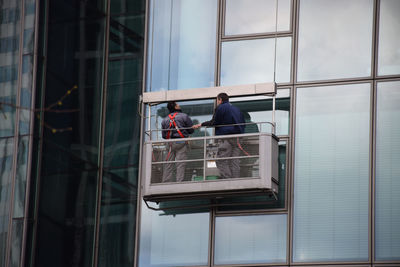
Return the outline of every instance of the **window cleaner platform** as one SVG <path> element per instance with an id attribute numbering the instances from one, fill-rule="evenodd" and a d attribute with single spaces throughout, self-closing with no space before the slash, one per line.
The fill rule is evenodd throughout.
<path id="1" fill-rule="evenodd" d="M 273 133 L 253 133 L 249 134 L 198 137 L 181 139 L 172 139 L 146 142 L 144 146 L 144 156 L 142 174 L 143 180 L 143 197 L 145 201 L 159 202 L 165 200 L 184 198 L 213 197 L 221 197 L 225 195 L 246 194 L 268 192 L 276 194 L 278 190 L 278 139 Z M 183 159 L 176 159 L 174 149 L 184 146 L 185 154 Z M 223 156 L 225 149 L 237 151 L 227 158 Z"/>

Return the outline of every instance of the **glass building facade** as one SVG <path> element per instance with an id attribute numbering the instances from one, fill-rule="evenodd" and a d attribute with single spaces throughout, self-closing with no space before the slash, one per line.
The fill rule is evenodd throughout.
<path id="1" fill-rule="evenodd" d="M 400 266 L 400 0 L 40 0 L 2 0 L 0 7 L 0 267 L 45 266 L 85 267 L 238 266 L 335 266 L 373 267 Z M 235 86 L 253 85 L 260 83 L 276 83 L 277 96 L 235 96 L 229 100 L 244 113 L 247 122 L 275 121 L 279 145 L 279 200 L 264 202 L 256 197 L 234 197 L 221 200 L 218 205 L 196 206 L 196 202 L 187 201 L 186 208 L 178 211 L 155 210 L 163 204 L 143 202 L 142 155 L 146 129 L 157 129 L 167 113 L 165 103 L 144 104 L 141 96 L 145 93 L 203 88 L 213 88 Z M 215 104 L 213 100 L 179 101 L 183 111 L 199 122 L 211 119 Z"/>

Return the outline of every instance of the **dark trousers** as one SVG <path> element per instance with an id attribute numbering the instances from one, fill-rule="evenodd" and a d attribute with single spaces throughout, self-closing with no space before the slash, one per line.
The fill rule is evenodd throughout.
<path id="1" fill-rule="evenodd" d="M 216 163 L 218 169 L 219 169 L 221 179 L 228 178 L 238 178 L 240 175 L 240 159 L 226 159 L 224 160 L 217 160 Z M 230 138 L 226 139 L 220 139 L 218 145 L 218 158 L 232 157 L 236 157 L 240 155 L 240 149 L 237 143 L 239 138 Z"/>

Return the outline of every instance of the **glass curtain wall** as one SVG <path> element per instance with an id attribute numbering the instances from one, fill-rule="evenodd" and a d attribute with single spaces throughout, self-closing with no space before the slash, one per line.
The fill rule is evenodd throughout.
<path id="1" fill-rule="evenodd" d="M 104 127 L 104 142 L 103 169 L 100 217 L 98 262 L 98 266 L 105 266 L 132 267 L 136 256 L 135 251 L 136 214 L 138 181 L 138 171 L 140 140 L 140 121 L 139 98 L 142 88 L 142 80 L 144 33 L 145 1 L 140 0 L 132 1 L 122 0 L 110 2 L 108 65 L 108 71 L 106 101 L 106 119 Z"/>
<path id="2" fill-rule="evenodd" d="M 41 3 L 41 19 L 49 18 L 41 30 L 45 37 L 41 45 L 45 56 L 43 82 L 38 82 L 42 87 L 42 102 L 38 101 L 41 113 L 35 124 L 40 130 L 39 168 L 36 180 L 38 190 L 36 195 L 37 211 L 36 216 L 37 224 L 33 241 L 34 246 L 32 266 L 95 266 L 132 266 L 135 258 L 135 246 L 137 182 L 140 131 L 139 101 L 142 85 L 145 1 L 105 0 L 73 1 L 58 0 Z"/>
<path id="3" fill-rule="evenodd" d="M 292 41 L 292 34 L 291 19 L 292 5 L 291 1 L 285 0 L 258 0 L 250 2 L 243 0 L 227 0 L 224 7 L 225 11 L 223 26 L 224 31 L 222 35 L 221 50 L 220 75 L 220 84 L 225 86 L 254 83 L 274 82 L 281 83 L 288 83 L 291 81 Z"/>
<path id="4" fill-rule="evenodd" d="M 179 90 L 194 88 L 273 82 L 289 83 L 291 79 L 292 53 L 292 1 L 282 0 L 240 1 L 170 1 L 154 0 L 149 2 L 149 19 L 146 91 Z M 240 264 L 287 263 L 288 219 L 286 208 L 286 148 L 290 134 L 290 90 L 286 88 L 279 90 L 277 106 L 278 135 L 284 136 L 280 149 L 280 200 L 272 204 L 252 205 L 256 198 L 246 198 L 227 200 L 231 204 L 236 201 L 246 204 L 238 207 L 208 208 L 199 210 L 194 207 L 178 211 L 173 210 L 157 211 L 151 210 L 142 202 L 141 209 L 138 267 L 157 266 L 210 266 Z M 246 122 L 271 121 L 272 99 L 263 97 L 231 98 L 232 104 L 239 107 L 246 115 Z M 212 100 L 202 101 L 179 101 L 183 112 L 188 114 L 196 124 L 211 119 L 214 107 Z M 162 103 L 149 107 L 145 123 L 152 130 L 160 129 L 161 120 L 167 116 L 166 104 Z M 200 203 L 187 201 L 181 204 L 189 207 Z M 246 216 L 242 213 L 250 210 L 260 215 Z M 176 203 L 162 203 L 158 205 L 151 203 L 156 208 Z M 150 136 L 155 139 L 161 137 L 155 133 Z M 200 131 L 196 130 L 193 136 L 200 136 Z M 218 200 L 220 204 L 227 204 L 225 200 Z M 213 70 L 220 70 L 216 76 Z M 234 216 L 224 214 L 233 212 Z"/>
<path id="5" fill-rule="evenodd" d="M 285 127 L 279 129 L 293 147 L 288 148 L 289 159 L 293 159 L 290 181 L 288 220 L 285 209 L 279 213 L 267 210 L 262 214 L 248 216 L 234 209 L 217 209 L 210 212 L 212 234 L 209 243 L 210 265 L 284 263 L 291 251 L 289 262 L 296 264 L 329 264 L 334 263 L 397 264 L 400 260 L 399 218 L 398 179 L 398 158 L 400 153 L 397 147 L 399 133 L 398 124 L 399 55 L 398 50 L 399 0 L 341 0 L 337 1 L 319 0 L 297 0 L 294 11 L 290 1 L 244 0 L 226 0 L 218 2 L 220 20 L 216 32 L 210 30 L 209 39 L 217 35 L 217 66 L 209 62 L 209 69 L 218 70 L 215 85 L 235 85 L 249 83 L 276 81 L 280 87 L 293 87 L 294 99 L 293 104 L 295 117 L 288 119 L 295 128 Z M 203 82 L 172 86 L 179 63 L 196 56 L 175 53 L 177 38 L 182 44 L 189 35 L 171 33 L 177 31 L 173 22 L 187 17 L 176 11 L 178 1 L 159 2 L 150 0 L 149 47 L 146 91 L 194 88 L 205 86 Z M 175 234 L 171 215 L 150 211 L 143 207 L 139 266 L 170 266 L 206 264 L 189 260 L 172 251 L 165 241 L 167 235 L 160 228 Z M 194 258 L 207 257 L 198 251 L 193 251 L 192 243 L 204 241 L 190 231 L 186 241 L 189 247 L 182 248 L 179 244 L 170 244 L 179 251 L 185 251 Z M 193 214 L 179 215 L 175 223 L 185 230 Z M 271 226 L 280 237 L 264 235 Z M 284 240 L 288 221 L 290 221 L 288 244 Z M 163 262 L 165 254 L 172 254 L 172 260 Z M 392 76 L 394 81 L 381 80 L 382 76 Z M 197 249 L 201 251 L 207 246 L 202 243 Z M 166 29 L 163 37 L 160 28 Z M 254 213 L 254 206 L 247 209 Z M 161 8 L 171 12 L 160 12 Z M 156 51 L 154 47 L 163 47 Z M 291 134 L 295 135 L 292 143 Z"/>
<path id="6" fill-rule="evenodd" d="M 15 142 L 18 142 L 18 138 L 15 134 L 17 106 L 20 102 L 17 98 L 18 94 L 18 69 L 20 53 L 21 23 L 20 17 L 21 1 L 2 1 L 0 4 L 1 13 L 0 22 L 0 80 L 0 113 L 0 200 L 0 266 L 6 266 L 9 251 L 8 242 L 12 227 L 10 224 L 10 218 L 12 211 L 13 171 L 13 161 L 16 160 Z"/>
<path id="7" fill-rule="evenodd" d="M 93 259 L 94 230 L 96 207 L 96 195 L 98 184 L 98 170 L 100 119 L 104 73 L 104 51 L 106 18 L 105 11 L 105 2 L 101 0 L 79 1 L 47 1 L 48 8 L 46 65 L 41 119 L 37 121 L 37 125 L 42 128 L 41 166 L 39 176 L 39 191 L 34 266 L 91 266 Z"/>
<path id="8" fill-rule="evenodd" d="M 35 0 L 25 0 L 23 1 L 1 1 L 0 6 L 0 113 L 0 213 L 0 266 L 19 266 L 22 254 L 23 233 L 27 222 L 25 204 L 26 189 L 29 169 L 28 158 L 30 153 L 29 149 L 32 136 L 30 125 L 33 114 L 31 107 L 32 98 L 33 62 L 35 27 Z"/>

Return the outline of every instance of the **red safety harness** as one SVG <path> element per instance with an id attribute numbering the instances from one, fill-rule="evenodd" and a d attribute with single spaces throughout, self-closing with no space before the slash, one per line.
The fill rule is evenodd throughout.
<path id="1" fill-rule="evenodd" d="M 170 114 L 168 115 L 170 119 L 169 129 L 171 129 L 173 125 L 176 130 L 181 137 L 181 138 L 185 138 L 185 137 L 182 133 L 177 126 L 177 125 L 174 119 L 176 116 L 178 112 L 176 112 L 172 115 Z M 171 134 L 171 130 L 169 130 L 167 134 L 166 139 L 170 139 Z"/>
<path id="2" fill-rule="evenodd" d="M 177 126 L 177 125 L 174 119 L 176 116 L 178 112 L 176 112 L 172 115 L 170 114 L 168 115 L 170 119 L 169 129 L 173 128 L 171 127 L 173 126 L 181 137 L 181 138 L 185 138 L 185 137 L 182 133 Z M 168 161 L 171 154 L 171 146 L 169 146 L 169 150 L 165 161 Z M 170 139 L 172 130 L 169 130 L 167 134 L 166 139 Z"/>

